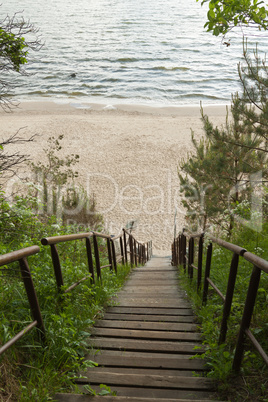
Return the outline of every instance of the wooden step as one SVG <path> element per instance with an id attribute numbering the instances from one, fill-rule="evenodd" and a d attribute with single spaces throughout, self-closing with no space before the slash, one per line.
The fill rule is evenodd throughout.
<path id="1" fill-rule="evenodd" d="M 195 322 L 196 318 L 195 316 L 191 315 L 153 315 L 139 314 L 109 313 L 105 313 L 103 317 L 106 320 L 121 320 L 121 322 L 128 321 L 139 321 L 143 323 L 148 322 L 171 323 L 191 323 Z"/>
<path id="2" fill-rule="evenodd" d="M 142 314 L 163 315 L 185 315 L 185 316 L 189 315 L 193 316 L 193 312 L 192 309 L 188 308 L 183 308 L 157 307 L 151 307 L 153 306 L 148 307 L 148 306 L 144 307 L 140 306 L 138 307 L 130 306 L 132 307 L 124 306 L 116 306 L 112 307 L 109 307 L 107 310 L 108 313 L 113 313 Z"/>
<path id="3" fill-rule="evenodd" d="M 192 355 L 185 355 L 181 356 L 169 354 L 149 353 L 120 351 L 103 350 L 95 354 L 94 352 L 85 357 L 87 359 L 96 362 L 99 366 L 115 367 L 136 368 L 159 369 L 171 370 L 176 369 L 177 371 L 190 372 L 192 376 L 192 371 L 198 371 L 205 370 L 205 364 L 203 360 L 198 358 L 192 359 Z"/>
<path id="4" fill-rule="evenodd" d="M 146 370 L 141 374 L 120 373 L 113 369 L 113 371 L 109 371 L 105 368 L 100 368 L 96 367 L 94 368 L 90 368 L 83 374 L 84 378 L 80 378 L 75 381 L 78 383 L 86 383 L 88 381 L 91 385 L 96 384 L 105 384 L 109 386 L 114 386 L 118 385 L 121 386 L 154 388 L 159 389 L 182 389 L 190 390 L 188 389 L 203 390 L 213 390 L 215 384 L 210 379 L 199 377 L 185 377 L 164 375 L 146 374 Z"/>
<path id="5" fill-rule="evenodd" d="M 134 269 L 122 291 L 111 301 L 117 305 L 108 307 L 102 319 L 97 320 L 91 331 L 91 337 L 87 340 L 89 350 L 86 359 L 93 361 L 98 365 L 80 373 L 80 377 L 76 381 L 78 389 L 85 395 L 56 395 L 55 400 L 69 402 L 84 402 L 88 401 L 113 402 L 149 402 L 202 401 L 213 400 L 214 382 L 204 376 L 207 370 L 204 360 L 195 356 L 204 352 L 201 337 L 198 331 L 198 326 L 189 302 L 185 299 L 185 292 L 179 288 L 179 284 L 177 270 L 169 265 L 169 259 L 155 258 L 150 261 L 146 267 Z M 101 392 L 100 384 L 105 384 L 116 396 L 109 395 L 103 396 L 91 396 Z"/>
<path id="6" fill-rule="evenodd" d="M 59 394 L 55 397 L 57 401 L 62 402 L 100 402 L 179 402 L 177 401 L 184 402 L 196 402 L 196 399 L 182 399 L 150 398 L 138 397 L 116 396 L 92 396 L 88 395 L 70 394 Z M 199 402 L 220 402 L 219 400 L 205 399 L 199 399 Z"/>
<path id="7" fill-rule="evenodd" d="M 155 340 L 134 340 L 130 339 L 110 338 L 100 337 L 98 338 L 92 338 L 88 340 L 88 344 L 90 347 L 106 349 L 114 349 L 125 350 L 155 352 L 171 353 L 184 354 L 191 354 L 204 353 L 204 348 L 199 344 L 200 349 L 197 352 L 196 348 L 198 343 L 188 342 L 187 341 L 183 342 L 159 341 Z"/>
<path id="8" fill-rule="evenodd" d="M 137 339 L 160 340 L 188 341 L 200 341 L 200 334 L 191 332 L 178 332 L 160 331 L 138 330 L 129 329 L 111 328 L 92 328 L 91 332 L 94 337 L 98 336 L 99 337 L 119 338 L 130 339 L 134 338 Z"/>
<path id="9" fill-rule="evenodd" d="M 146 321 L 146 322 L 141 321 L 115 320 L 106 320 L 105 319 L 101 320 L 95 321 L 94 326 L 96 328 L 109 328 L 132 329 L 140 329 L 154 331 L 165 331 L 172 332 L 170 331 L 183 332 L 192 332 L 197 331 L 197 324 L 189 323 L 157 322 Z"/>
<path id="10" fill-rule="evenodd" d="M 166 402 L 168 402 L 172 399 L 178 399 L 176 400 L 184 399 L 193 400 L 200 402 L 203 399 L 209 399 L 213 393 L 212 391 L 200 390 L 186 390 L 174 389 L 162 388 L 154 389 L 156 388 L 133 387 L 124 387 L 116 385 L 117 386 L 110 386 L 111 392 L 116 392 L 117 398 L 118 396 L 125 397 L 132 397 L 147 398 L 151 401 L 158 401 L 158 398 L 166 399 Z M 89 386 L 96 392 L 99 393 L 101 390 L 99 386 L 93 384 Z M 79 388 L 81 392 L 87 392 L 84 386 L 87 384 L 80 384 Z"/>

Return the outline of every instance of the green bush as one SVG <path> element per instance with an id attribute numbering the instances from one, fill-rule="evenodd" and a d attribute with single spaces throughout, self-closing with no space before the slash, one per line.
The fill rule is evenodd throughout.
<path id="1" fill-rule="evenodd" d="M 263 361 L 249 341 L 246 344 L 244 357 L 241 370 L 241 376 L 233 380 L 232 363 L 250 278 L 252 270 L 252 265 L 240 257 L 232 307 L 228 323 L 228 329 L 225 343 L 218 345 L 223 309 L 223 301 L 210 286 L 207 304 L 202 306 L 202 290 L 198 293 L 196 292 L 197 278 L 189 280 L 187 274 L 180 270 L 180 281 L 186 290 L 200 323 L 200 327 L 206 352 L 201 356 L 206 359 L 209 370 L 208 375 L 216 380 L 223 395 L 233 401 L 247 400 L 254 401 L 268 401 L 267 390 L 261 385 L 268 380 L 267 369 Z M 268 304 L 268 275 L 263 272 L 262 274 L 253 316 L 250 329 L 266 352 L 268 351 L 268 337 L 267 310 Z M 253 253 L 258 254 L 263 258 L 267 259 L 268 224 L 264 223 L 262 233 L 257 233 L 246 227 L 241 226 L 234 228 L 231 241 Z M 210 278 L 225 296 L 226 292 L 232 253 L 214 244 L 213 251 Z M 203 266 L 205 268 L 206 256 L 204 251 Z M 247 394 L 251 395 L 249 399 L 245 399 Z"/>
<path id="2" fill-rule="evenodd" d="M 46 332 L 46 343 L 42 343 L 35 328 L 31 331 L 0 357 L 0 400 L 6 400 L 12 396 L 12 400 L 35 401 L 49 401 L 54 393 L 73 388 L 73 379 L 81 368 L 95 363 L 84 360 L 87 344 L 86 340 L 90 335 L 90 327 L 96 318 L 101 315 L 110 298 L 122 285 L 130 269 L 129 266 L 118 266 L 118 276 L 107 268 L 102 273 L 102 282 L 92 283 L 90 279 L 83 282 L 71 292 L 66 294 L 58 294 L 49 248 L 41 245 L 39 240 L 43 237 L 74 233 L 73 226 L 59 225 L 53 215 L 45 221 L 41 221 L 31 210 L 29 200 L 18 196 L 11 207 L 2 194 L 0 201 L 0 253 L 4 254 L 22 248 L 37 244 L 41 250 L 38 254 L 28 257 L 29 264 L 38 298 Z M 32 321 L 26 294 L 21 280 L 18 263 L 13 263 L 0 268 L 0 315 L 1 319 L 0 336 L 2 345 Z M 62 243 L 57 246 L 59 252 L 65 288 L 88 274 L 85 241 L 79 240 L 71 242 Z M 105 265 L 108 261 L 105 253 L 100 252 L 101 264 Z M 99 250 L 105 250 L 104 246 Z"/>

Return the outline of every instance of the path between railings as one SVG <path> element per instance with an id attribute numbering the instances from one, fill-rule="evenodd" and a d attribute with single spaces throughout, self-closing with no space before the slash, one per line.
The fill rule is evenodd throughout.
<path id="1" fill-rule="evenodd" d="M 170 258 L 154 257 L 145 266 L 134 269 L 122 290 L 115 299 L 115 306 L 108 308 L 103 318 L 95 323 L 89 343 L 89 351 L 88 359 L 98 362 L 98 367 L 90 368 L 82 374 L 83 378 L 78 379 L 77 383 L 84 395 L 72 394 L 58 394 L 54 397 L 59 401 L 70 402 L 84 402 L 93 400 L 102 401 L 167 401 L 208 401 L 213 399 L 214 383 L 207 378 L 195 376 L 194 372 L 201 374 L 205 372 L 205 365 L 202 359 L 191 359 L 197 353 L 196 346 L 201 346 L 201 340 L 197 328 L 196 320 L 189 303 L 185 297 L 185 292 L 179 287 L 176 268 L 170 265 Z M 116 392 L 116 396 L 94 396 L 86 395 L 88 386 L 98 394 L 101 390 L 99 384 L 106 384 L 111 390 Z"/>

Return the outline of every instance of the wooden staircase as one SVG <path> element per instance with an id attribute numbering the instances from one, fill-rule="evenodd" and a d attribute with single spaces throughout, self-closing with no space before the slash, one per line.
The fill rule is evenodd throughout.
<path id="1" fill-rule="evenodd" d="M 185 292 L 179 288 L 177 268 L 171 266 L 169 258 L 154 257 L 143 267 L 134 269 L 125 285 L 118 295 L 114 300 L 116 306 L 108 308 L 102 320 L 96 321 L 89 343 L 90 352 L 87 358 L 97 363 L 99 367 L 89 368 L 77 382 L 84 395 L 72 394 L 57 394 L 54 398 L 58 401 L 70 402 L 105 401 L 127 401 L 131 402 L 146 401 L 168 402 L 177 401 L 210 401 L 215 398 L 213 381 L 202 376 L 205 370 L 204 360 L 192 357 L 198 353 L 202 353 L 202 345 L 193 313 L 189 304 L 185 297 Z M 88 385 L 97 394 L 101 391 L 100 384 L 106 384 L 116 395 L 98 396 L 86 395 Z"/>

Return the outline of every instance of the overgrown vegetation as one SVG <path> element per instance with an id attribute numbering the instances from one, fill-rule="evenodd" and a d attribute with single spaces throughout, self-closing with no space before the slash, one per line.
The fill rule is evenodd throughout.
<path id="1" fill-rule="evenodd" d="M 24 19 L 22 13 L 16 13 L 12 16 L 8 16 L 0 19 L 0 72 L 1 76 L 0 83 L 0 103 L 2 108 L 9 110 L 13 104 L 10 99 L 10 95 L 15 85 L 16 81 L 12 75 L 13 73 L 23 75 L 28 75 L 24 67 L 29 62 L 29 51 L 39 51 L 42 46 L 42 42 L 40 37 L 38 34 L 38 29 L 32 24 Z"/>
<path id="2" fill-rule="evenodd" d="M 48 149 L 44 150 L 43 164 L 31 165 L 37 179 L 22 187 L 22 195 L 14 194 L 12 204 L 6 199 L 4 191 L 0 192 L 0 255 L 36 244 L 41 248 L 41 252 L 28 258 L 29 264 L 38 298 L 46 332 L 46 343 L 42 344 L 36 329 L 32 330 L 0 357 L 0 399 L 4 401 L 51 401 L 54 393 L 73 388 L 73 380 L 80 370 L 95 363 L 84 359 L 87 349 L 87 340 L 90 335 L 90 327 L 96 318 L 101 315 L 110 298 L 122 285 L 129 271 L 129 266 L 119 266 L 117 275 L 108 269 L 102 272 L 102 282 L 91 283 L 90 279 L 83 282 L 72 292 L 59 295 L 57 289 L 49 248 L 40 244 L 40 238 L 77 233 L 83 224 L 83 231 L 102 230 L 102 217 L 95 212 L 95 203 L 74 182 L 78 175 L 74 170 L 74 166 L 79 157 L 74 154 L 66 158 L 60 156 L 62 137 L 49 139 Z M 1 344 L 5 343 L 32 321 L 26 294 L 21 279 L 18 262 L 0 268 L 0 312 L 1 318 L 0 336 Z M 88 270 L 85 241 L 80 240 L 57 245 L 63 270 L 64 282 L 67 287 L 88 274 Z M 107 253 L 100 240 L 100 256 L 102 265 L 107 265 Z M 68 213 L 71 213 L 72 220 L 75 224 L 67 225 Z M 74 197 L 71 201 L 65 195 L 72 189 Z"/>
<path id="3" fill-rule="evenodd" d="M 189 227 L 193 230 L 203 230 L 213 227 L 231 236 L 236 213 L 240 205 L 251 203 L 251 212 L 261 213 L 264 221 L 267 210 L 267 155 L 268 101 L 267 97 L 268 81 L 268 69 L 264 60 L 260 61 L 257 52 L 251 59 L 245 46 L 244 53 L 245 66 L 239 66 L 239 73 L 243 91 L 242 95 L 237 93 L 232 97 L 231 112 L 231 118 L 227 113 L 225 126 L 219 127 L 213 125 L 208 116 L 204 114 L 201 107 L 201 113 L 204 130 L 204 136 L 200 141 L 196 141 L 192 132 L 192 141 L 195 151 L 189 154 L 186 159 L 181 161 L 179 167 L 179 176 L 183 198 L 183 204 L 186 208 Z"/>
<path id="4" fill-rule="evenodd" d="M 267 389 L 268 379 L 267 367 L 258 353 L 249 341 L 247 341 L 241 371 L 238 375 L 232 371 L 233 358 L 246 297 L 249 280 L 253 267 L 245 260 L 241 258 L 239 264 L 238 272 L 230 317 L 228 321 L 228 328 L 226 340 L 223 344 L 218 345 L 223 309 L 223 301 L 210 286 L 207 305 L 202 305 L 202 289 L 196 293 L 197 279 L 196 275 L 191 281 L 181 267 L 180 274 L 180 282 L 187 291 L 188 296 L 191 300 L 195 312 L 198 318 L 206 352 L 202 355 L 207 361 L 209 370 L 208 376 L 216 380 L 221 397 L 233 402 L 248 401 L 268 401 L 268 393 Z M 260 284 L 251 325 L 251 330 L 263 348 L 267 353 L 268 347 L 267 335 L 268 331 L 267 315 L 268 293 L 268 275 L 263 273 Z M 230 251 L 214 245 L 210 277 L 222 293 L 226 295 L 227 283 L 232 255 Z M 233 239 L 234 243 L 260 254 L 264 259 L 268 259 L 268 236 L 263 234 L 254 238 L 253 230 L 242 226 L 233 228 Z M 204 252 L 203 265 L 205 267 L 206 256 Z M 266 223 L 265 232 L 267 233 L 268 228 Z"/>
<path id="5" fill-rule="evenodd" d="M 205 231 L 238 245 L 268 261 L 267 183 L 267 154 L 268 102 L 267 98 L 268 80 L 268 71 L 265 60 L 260 60 L 256 49 L 251 58 L 245 45 L 244 50 L 244 65 L 239 65 L 239 75 L 242 86 L 242 93 L 233 95 L 231 107 L 231 118 L 227 114 L 225 127 L 215 127 L 207 116 L 201 111 L 204 130 L 204 138 L 197 142 L 192 135 L 194 150 L 180 165 L 179 177 L 184 198 L 183 203 L 187 212 L 188 231 Z M 218 345 L 222 315 L 223 303 L 217 294 L 210 287 L 208 303 L 203 307 L 201 293 L 196 293 L 195 279 L 190 284 L 184 272 L 181 277 L 201 323 L 200 327 L 207 350 L 205 354 L 210 371 L 208 375 L 217 381 L 221 395 L 231 401 L 268 401 L 267 385 L 268 381 L 267 367 L 250 343 L 248 343 L 240 376 L 232 372 L 232 362 L 252 267 L 242 257 L 240 260 L 232 309 L 228 324 L 227 338 L 223 344 Z M 268 275 L 263 272 L 251 327 L 252 332 L 267 354 L 268 348 L 267 336 L 268 332 L 267 318 L 268 296 Z M 211 278 L 222 293 L 226 294 L 231 258 L 231 253 L 216 246 L 213 252 Z"/>
<path id="6" fill-rule="evenodd" d="M 46 343 L 42 344 L 39 340 L 36 330 L 32 330 L 2 356 L 0 360 L 0 400 L 49 401 L 54 392 L 73 387 L 72 380 L 80 368 L 94 363 L 88 361 L 84 361 L 87 339 L 90 335 L 90 328 L 96 316 L 100 316 L 105 305 L 111 296 L 122 284 L 129 271 L 129 267 L 119 267 L 117 276 L 108 270 L 102 274 L 102 283 L 91 284 L 90 280 L 83 282 L 73 291 L 67 294 L 59 296 L 57 290 L 49 249 L 41 245 L 41 252 L 28 258 L 30 267 L 37 293 L 46 331 Z M 73 233 L 73 227 L 60 225 L 56 221 L 56 217 L 50 216 L 45 223 L 41 221 L 31 211 L 27 205 L 27 200 L 18 197 L 16 202 L 12 207 L 2 198 L 0 203 L 1 215 L 7 218 L 1 220 L 0 254 L 35 244 L 40 245 L 40 237 Z M 14 263 L 0 269 L 0 303 L 1 319 L 0 338 L 2 344 L 9 340 L 32 320 L 25 291 L 20 278 L 18 263 Z M 88 273 L 85 245 L 84 241 L 69 242 L 58 246 L 66 286 L 83 277 Z M 102 263 L 107 263 L 103 254 Z"/>
<path id="7" fill-rule="evenodd" d="M 267 30 L 268 27 L 267 22 L 268 13 L 267 6 L 264 1 L 250 0 L 201 0 L 201 5 L 208 3 L 209 6 L 207 16 L 207 21 L 205 24 L 205 28 L 216 36 L 221 35 L 225 35 L 231 31 L 234 27 L 240 27 L 242 33 L 244 28 L 255 28 Z"/>

